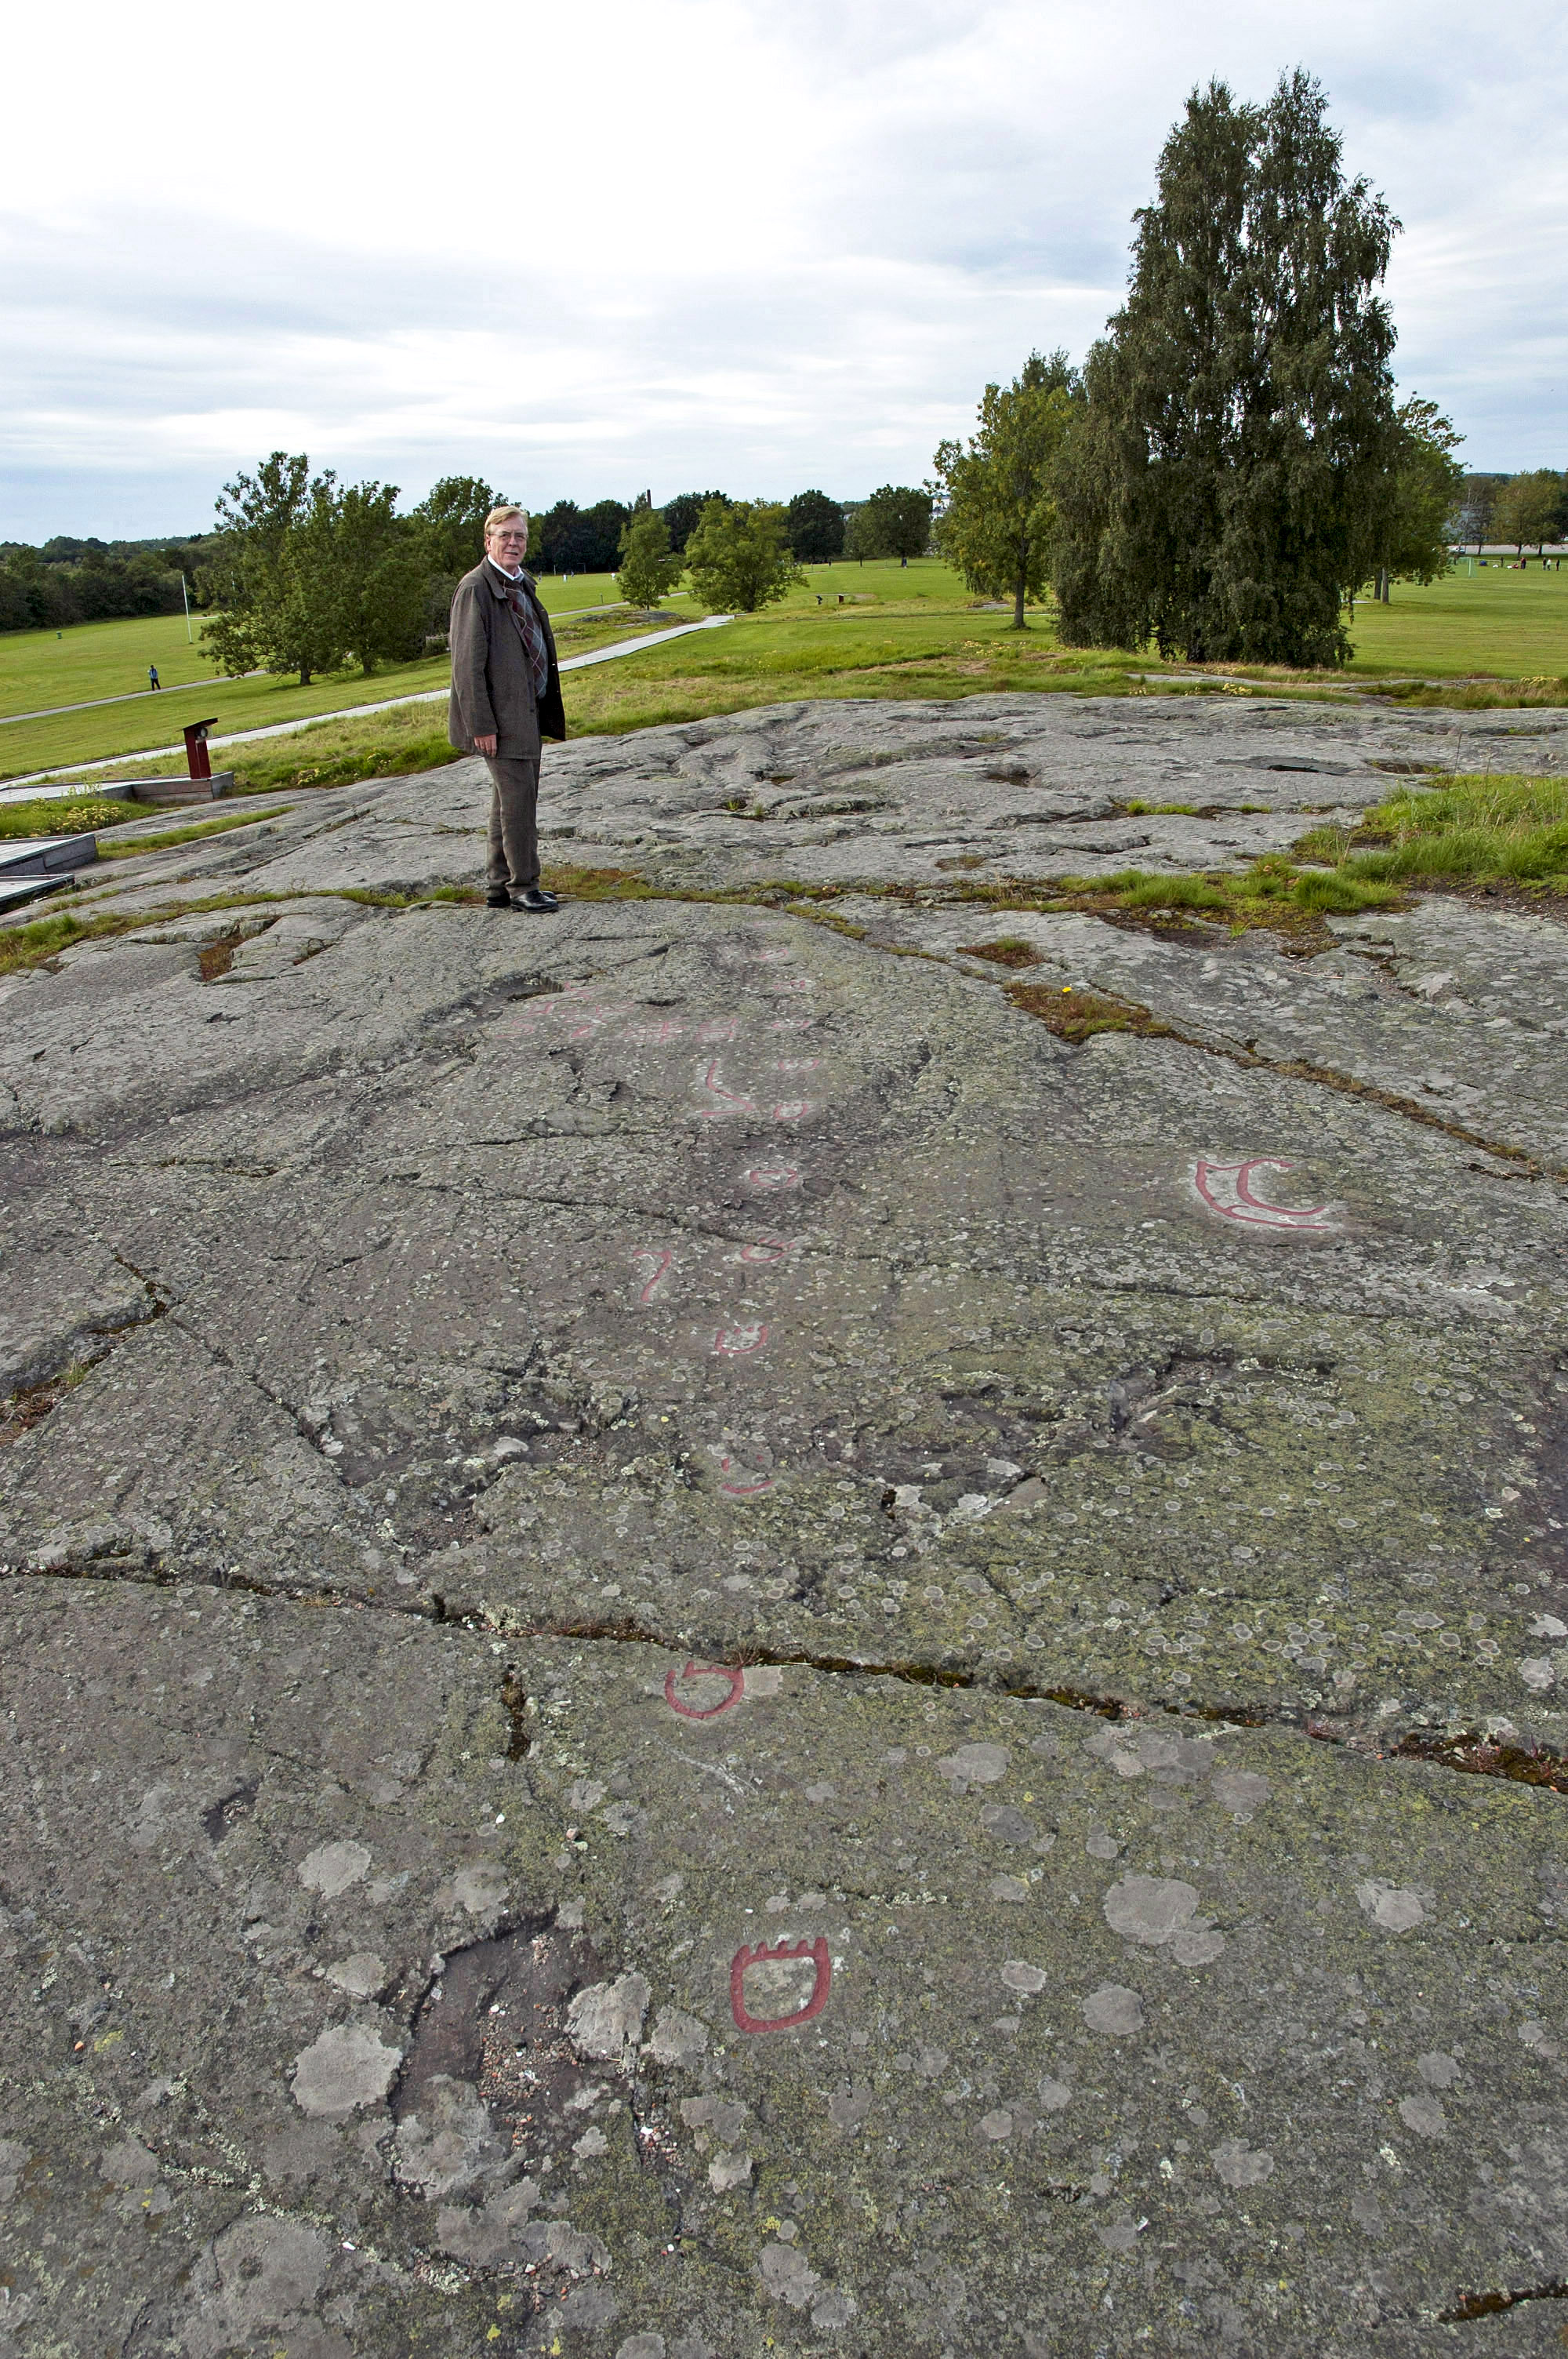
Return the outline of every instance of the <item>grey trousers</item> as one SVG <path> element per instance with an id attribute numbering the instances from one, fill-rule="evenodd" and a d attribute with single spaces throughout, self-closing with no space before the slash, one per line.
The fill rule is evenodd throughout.
<path id="1" fill-rule="evenodd" d="M 494 784 L 488 832 L 487 886 L 492 890 L 507 889 L 514 893 L 537 884 L 539 877 L 536 823 L 536 805 L 539 770 L 538 756 L 511 757 L 485 757 Z"/>

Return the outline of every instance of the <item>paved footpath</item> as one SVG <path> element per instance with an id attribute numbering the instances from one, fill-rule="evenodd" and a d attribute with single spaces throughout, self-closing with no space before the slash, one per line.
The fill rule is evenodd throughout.
<path id="1" fill-rule="evenodd" d="M 535 2354 L 568 2359 L 1396 2359 L 1560 2353 L 1568 2309 L 1568 1836 L 1567 937 L 1559 919 L 1438 897 L 1299 943 L 985 909 L 955 886 L 1120 866 L 1231 864 L 1418 769 L 1561 768 L 1561 715 L 1384 713 L 1245 701 L 977 699 L 957 705 L 806 705 L 569 745 L 548 765 L 547 854 L 646 881 L 647 899 L 570 899 L 551 921 L 416 897 L 480 875 L 488 782 L 480 764 L 311 797 L 238 834 L 130 860 L 74 906 L 141 922 L 0 985 L 6 1271 L 0 1338 L 5 1963 L 0 2181 L 7 2227 L 0 2349 L 204 2359 Z M 1064 987 L 1141 1006 L 1156 1025 L 1067 1046 L 1033 1012 Z M 773 878 L 825 888 L 783 910 L 722 898 Z"/>

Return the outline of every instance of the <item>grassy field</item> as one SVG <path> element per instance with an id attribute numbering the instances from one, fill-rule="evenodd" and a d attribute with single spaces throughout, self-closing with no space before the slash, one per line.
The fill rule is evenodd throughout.
<path id="1" fill-rule="evenodd" d="M 1072 654 L 1058 647 L 1042 614 L 1022 637 L 1009 627 L 1009 613 L 978 606 L 946 569 L 926 560 L 903 570 L 895 563 L 813 569 L 808 589 L 795 592 L 784 607 L 563 679 L 569 734 L 613 732 L 788 700 L 820 696 L 950 698 L 994 687 L 1118 691 L 1134 658 Z M 373 776 L 416 772 L 449 759 L 443 707 L 430 704 L 320 725 L 223 754 L 242 793 L 271 793 L 290 786 L 339 784 Z M 625 616 L 587 618 L 557 626 L 563 653 L 629 636 Z"/>
<path id="2" fill-rule="evenodd" d="M 147 690 L 147 666 L 156 662 L 166 690 L 201 682 L 222 693 L 239 684 L 217 681 L 200 643 L 201 615 L 192 614 L 193 644 L 188 644 L 186 619 L 179 615 L 81 625 L 62 630 L 0 634 L 0 718 L 103 698 L 135 694 Z M 600 574 L 574 577 L 568 583 L 548 578 L 540 585 L 544 602 L 551 614 L 618 601 L 614 576 Z M 356 670 L 346 676 L 352 681 L 362 677 Z"/>
<path id="3" fill-rule="evenodd" d="M 1353 676 L 1367 677 L 1393 670 L 1440 679 L 1488 674 L 1506 679 L 1563 675 L 1568 669 L 1568 571 L 1509 571 L 1493 562 L 1472 577 L 1460 571 L 1427 587 L 1395 583 L 1389 604 L 1357 602 Z"/>
<path id="4" fill-rule="evenodd" d="M 816 566 L 783 604 L 708 634 L 567 677 L 564 686 L 571 734 L 615 732 L 808 697 L 950 698 L 990 690 L 1146 694 L 1163 668 L 1152 657 L 1063 648 L 1045 610 L 1032 611 L 1028 631 L 1013 633 L 1009 610 L 974 598 L 939 560 Z M 215 684 L 199 670 L 178 619 L 84 626 L 59 642 L 38 633 L 0 637 L 0 778 L 169 743 L 175 723 L 216 712 L 225 732 L 313 715 L 444 686 L 445 658 L 374 675 L 342 674 L 307 689 L 269 678 Z M 1465 701 L 1568 702 L 1568 575 L 1492 566 L 1472 576 L 1461 572 L 1427 588 L 1396 584 L 1391 604 L 1357 603 L 1355 660 L 1348 674 L 1314 677 L 1253 669 L 1259 687 L 1341 693 L 1387 679 L 1455 684 L 1396 692 Z M 254 792 L 421 768 L 446 757 L 437 705 L 310 730 L 276 750 L 238 748 L 222 759 Z M 147 635 L 178 633 L 172 658 L 153 647 L 167 679 L 196 678 L 181 693 L 32 723 L 5 723 L 3 716 L 40 701 L 38 669 L 57 645 L 80 650 L 73 685 L 127 677 Z M 629 636 L 627 614 L 571 615 L 613 592 L 611 576 L 543 584 L 566 654 Z M 691 619 L 693 606 L 672 601 L 669 620 Z M 1479 675 L 1506 684 L 1499 689 L 1468 685 Z"/>
<path id="5" fill-rule="evenodd" d="M 443 686 L 449 674 L 444 656 L 377 671 L 368 679 L 357 669 L 330 676 L 303 690 L 288 678 L 258 677 L 236 681 L 217 679 L 200 647 L 199 617 L 193 618 L 196 644 L 188 644 L 182 615 L 77 625 L 67 630 L 0 634 L 0 778 L 178 742 L 187 722 L 216 714 L 225 734 Z M 587 575 L 542 582 L 544 602 L 554 618 L 615 601 L 616 588 L 611 575 Z M 594 615 L 569 635 L 575 651 L 626 634 L 625 610 L 620 617 Z M 136 700 L 29 723 L 14 716 L 122 696 Z M 689 598 L 670 601 L 670 621 L 691 620 L 697 611 Z M 163 692 L 146 693 L 148 663 L 157 664 Z"/>

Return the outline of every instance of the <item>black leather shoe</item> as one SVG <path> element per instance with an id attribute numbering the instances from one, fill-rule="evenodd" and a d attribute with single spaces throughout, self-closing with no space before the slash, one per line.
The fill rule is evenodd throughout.
<path id="1" fill-rule="evenodd" d="M 538 886 L 530 886 L 512 897 L 512 908 L 536 913 L 552 913 L 558 910 L 559 903 L 556 896 Z"/>
<path id="2" fill-rule="evenodd" d="M 511 905 L 511 896 L 508 890 L 503 888 L 486 890 L 485 906 L 493 908 L 509 908 Z"/>

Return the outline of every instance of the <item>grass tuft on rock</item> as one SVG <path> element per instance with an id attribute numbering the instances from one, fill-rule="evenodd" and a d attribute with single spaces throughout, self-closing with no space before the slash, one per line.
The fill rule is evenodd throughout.
<path id="1" fill-rule="evenodd" d="M 126 859 L 201 840 L 287 816 L 287 807 L 261 811 L 251 810 L 155 832 L 119 842 L 99 844 L 101 859 Z M 138 806 L 138 816 L 145 821 L 149 813 Z"/>
<path id="2" fill-rule="evenodd" d="M 1043 1022 L 1056 1037 L 1076 1047 L 1102 1032 L 1128 1032 L 1149 1038 L 1170 1037 L 1171 1028 L 1155 1018 L 1147 1007 L 1087 990 L 1016 984 L 1009 988 L 1007 997 L 1023 1012 Z"/>
<path id="3" fill-rule="evenodd" d="M 1371 810 L 1352 832 L 1315 831 L 1296 850 L 1337 860 L 1339 874 L 1378 882 L 1418 883 L 1423 880 L 1474 884 L 1509 881 L 1563 889 L 1568 883 L 1568 779 L 1514 775 L 1462 775 L 1437 788 L 1407 789 Z"/>
<path id="4" fill-rule="evenodd" d="M 1021 968 L 1042 963 L 1041 955 L 1028 940 L 1016 937 L 1002 937 L 989 942 L 959 946 L 959 954 L 979 958 L 1010 968 Z"/>
<path id="5" fill-rule="evenodd" d="M 83 918 L 66 908 L 20 925 L 0 929 L 0 976 L 46 963 L 50 958 L 83 940 L 114 937 L 149 922 L 144 914 Z"/>

